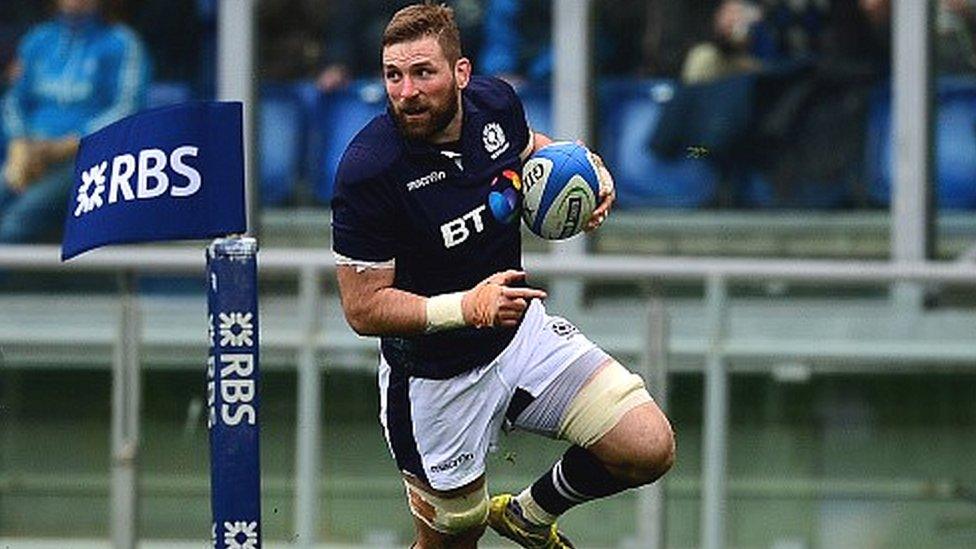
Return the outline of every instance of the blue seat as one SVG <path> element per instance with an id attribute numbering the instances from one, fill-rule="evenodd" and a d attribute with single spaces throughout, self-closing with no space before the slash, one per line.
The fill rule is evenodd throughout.
<path id="1" fill-rule="evenodd" d="M 774 186 L 768 179 L 758 172 L 753 172 L 746 175 L 739 188 L 738 203 L 745 207 L 758 208 L 837 209 L 849 204 L 851 200 L 851 182 L 853 175 L 837 181 L 791 181 L 790 196 L 786 197 L 777 196 Z"/>
<path id="2" fill-rule="evenodd" d="M 189 83 L 177 81 L 158 81 L 149 84 L 146 97 L 147 108 L 154 108 L 178 104 L 190 101 L 193 97 L 192 89 Z"/>
<path id="3" fill-rule="evenodd" d="M 938 116 L 937 146 L 938 206 L 943 209 L 976 209 L 976 82 L 970 88 L 957 90 L 945 90 L 941 98 Z"/>
<path id="4" fill-rule="evenodd" d="M 305 174 L 309 128 L 305 96 L 307 84 L 266 84 L 260 89 L 257 150 L 260 179 L 260 196 L 262 205 L 279 205 L 295 197 L 297 184 Z"/>
<path id="5" fill-rule="evenodd" d="M 619 208 L 658 207 L 698 208 L 708 205 L 715 200 L 719 177 L 716 171 L 707 161 L 685 157 L 671 160 L 659 157 L 650 150 L 649 145 L 664 104 L 672 99 L 675 91 L 673 82 L 668 80 L 612 80 L 601 83 L 599 97 L 600 119 L 598 149 L 615 179 Z"/>
<path id="6" fill-rule="evenodd" d="M 377 80 L 363 80 L 355 82 L 346 88 L 335 92 L 320 95 L 315 110 L 315 131 L 318 140 L 316 157 L 314 161 L 316 173 L 314 194 L 317 200 L 326 205 L 331 201 L 337 167 L 346 148 L 356 134 L 374 117 L 384 111 L 386 103 L 386 94 L 382 83 Z"/>
<path id="7" fill-rule="evenodd" d="M 890 200 L 890 180 L 891 176 L 890 157 L 891 121 L 891 100 L 889 84 L 885 83 L 873 91 L 870 101 L 865 140 L 865 180 L 867 199 L 875 206 L 887 206 Z"/>
<path id="8" fill-rule="evenodd" d="M 935 191 L 937 207 L 941 209 L 976 209 L 976 80 L 966 77 L 948 77 L 938 79 L 935 119 Z M 890 204 L 893 171 L 891 137 L 892 126 L 890 93 L 885 88 L 876 94 L 869 121 L 869 131 L 867 145 L 867 175 L 869 195 L 877 205 L 885 206 Z"/>

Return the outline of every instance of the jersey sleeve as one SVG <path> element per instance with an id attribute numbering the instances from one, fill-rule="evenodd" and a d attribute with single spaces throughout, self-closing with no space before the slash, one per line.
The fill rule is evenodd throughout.
<path id="1" fill-rule="evenodd" d="M 338 167 L 332 202 L 333 251 L 343 257 L 360 262 L 386 262 L 396 257 L 396 224 L 397 216 L 394 197 L 390 196 L 383 174 L 376 169 L 377 161 L 362 147 L 354 144 L 347 150 Z"/>

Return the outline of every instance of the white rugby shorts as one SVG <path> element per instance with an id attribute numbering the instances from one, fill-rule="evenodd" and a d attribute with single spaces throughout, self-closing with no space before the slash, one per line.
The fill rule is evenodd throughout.
<path id="1" fill-rule="evenodd" d="M 402 372 L 393 370 L 381 356 L 379 372 L 380 419 L 389 448 L 402 473 L 418 477 L 437 490 L 452 490 L 472 482 L 484 473 L 487 453 L 494 447 L 501 429 L 506 420 L 513 426 L 555 438 L 564 411 L 579 389 L 609 357 L 565 319 L 548 315 L 541 301 L 533 300 L 513 340 L 492 362 L 448 379 L 411 378 Z"/>

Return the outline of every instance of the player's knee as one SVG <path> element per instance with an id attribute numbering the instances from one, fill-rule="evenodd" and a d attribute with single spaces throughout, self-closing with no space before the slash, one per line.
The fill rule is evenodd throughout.
<path id="1" fill-rule="evenodd" d="M 675 458 L 675 440 L 672 428 L 665 418 L 660 426 L 655 427 L 653 434 L 649 437 L 642 453 L 635 480 L 640 484 L 646 484 L 656 480 L 668 472 L 674 464 Z"/>
<path id="2" fill-rule="evenodd" d="M 672 428 L 666 418 L 662 416 L 654 421 L 640 442 L 634 445 L 634 450 L 621 468 L 627 481 L 635 486 L 643 485 L 656 481 L 670 470 L 675 461 L 675 440 Z"/>
<path id="3" fill-rule="evenodd" d="M 618 479 L 632 487 L 652 482 L 663 475 L 672 467 L 675 457 L 675 440 L 669 421 L 653 402 L 640 376 L 630 372 L 614 360 L 603 368 L 581 390 L 571 403 L 561 425 L 561 437 L 583 447 L 592 449 Z"/>
<path id="4" fill-rule="evenodd" d="M 489 507 L 487 488 L 483 485 L 472 493 L 447 497 L 405 482 L 411 513 L 433 530 L 446 536 L 480 535 L 486 525 Z"/>

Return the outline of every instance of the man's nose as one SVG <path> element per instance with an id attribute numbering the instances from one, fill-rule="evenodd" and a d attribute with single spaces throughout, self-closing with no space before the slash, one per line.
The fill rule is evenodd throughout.
<path id="1" fill-rule="evenodd" d="M 402 84 L 400 90 L 400 96 L 403 98 L 409 98 L 415 96 L 418 92 L 417 88 L 412 81 L 411 77 L 405 76 L 402 81 Z"/>

